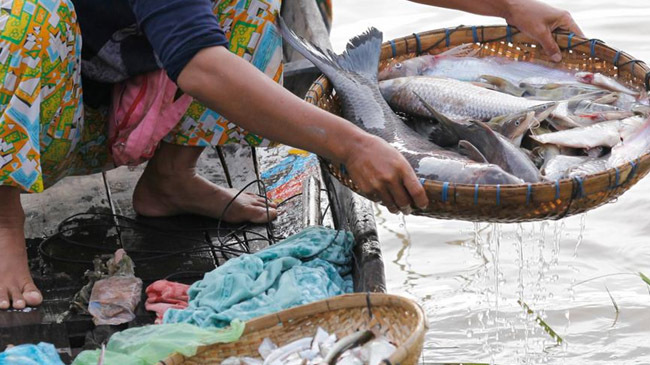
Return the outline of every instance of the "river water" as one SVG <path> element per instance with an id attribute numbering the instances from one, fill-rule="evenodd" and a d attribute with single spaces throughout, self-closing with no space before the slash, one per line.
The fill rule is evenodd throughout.
<path id="1" fill-rule="evenodd" d="M 496 225 L 393 215 L 377 206 L 377 219 L 384 256 L 389 292 L 414 299 L 425 309 L 429 326 L 422 359 L 425 363 L 564 364 L 650 364 L 650 287 L 641 280 L 639 272 L 650 275 L 650 178 L 646 178 L 613 203 L 593 210 L 586 215 L 548 222 Z M 421 31 L 458 25 L 503 24 L 503 20 L 424 6 L 401 0 L 334 0 L 334 22 L 332 38 L 335 51 L 341 51 L 349 38 L 374 25 L 383 31 L 386 40 Z M 650 2 L 646 0 L 576 0 L 570 1 L 548 0 L 550 4 L 569 10 L 587 36 L 599 39 L 640 59 L 650 61 L 650 43 L 646 39 L 650 33 Z"/>

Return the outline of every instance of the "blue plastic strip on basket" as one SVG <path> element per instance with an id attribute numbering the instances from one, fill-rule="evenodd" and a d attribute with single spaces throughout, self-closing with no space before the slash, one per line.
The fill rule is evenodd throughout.
<path id="1" fill-rule="evenodd" d="M 582 178 L 578 176 L 575 176 L 574 179 L 577 183 L 579 188 L 577 193 L 576 198 L 581 198 L 585 196 L 583 182 Z"/>
<path id="2" fill-rule="evenodd" d="M 472 26 L 472 31 L 473 39 L 474 43 L 478 43 L 479 42 L 477 30 L 476 26 Z"/>
<path id="3" fill-rule="evenodd" d="M 320 80 L 316 80 L 315 83 L 315 84 L 319 86 L 321 93 L 324 93 L 325 92 L 324 87 L 321 82 Z"/>
<path id="4" fill-rule="evenodd" d="M 424 185 L 425 185 L 426 180 L 423 178 L 421 178 L 419 179 L 421 184 Z"/>
<path id="5" fill-rule="evenodd" d="M 339 168 L 340 170 L 343 174 L 347 174 L 347 170 L 344 164 L 340 164 Z"/>
<path id="6" fill-rule="evenodd" d="M 558 200 L 560 199 L 560 183 L 559 179 L 557 179 L 555 184 L 556 186 L 556 192 L 555 199 Z"/>
<path id="7" fill-rule="evenodd" d="M 629 162 L 632 167 L 632 168 L 627 178 L 627 182 L 628 181 L 633 178 L 634 175 L 636 174 L 638 166 L 638 163 L 634 161 L 631 161 Z"/>
<path id="8" fill-rule="evenodd" d="M 592 58 L 595 57 L 595 47 L 598 41 L 597 39 L 591 39 L 590 42 L 590 53 Z"/>
<path id="9" fill-rule="evenodd" d="M 571 50 L 572 46 L 572 40 L 575 35 L 572 31 L 568 36 L 567 46 L 567 50 Z"/>
<path id="10" fill-rule="evenodd" d="M 500 184 L 497 184 L 496 189 L 496 204 L 497 206 L 500 205 L 500 198 L 501 188 Z"/>
<path id="11" fill-rule="evenodd" d="M 479 191 L 479 184 L 475 184 L 474 195 L 474 205 L 478 205 Z"/>
<path id="12" fill-rule="evenodd" d="M 618 187 L 620 183 L 620 171 L 617 166 L 616 168 L 615 166 L 615 183 L 614 188 Z"/>
<path id="13" fill-rule="evenodd" d="M 508 25 L 506 28 L 506 39 L 508 43 L 512 43 L 512 30 L 510 26 Z"/>
<path id="14" fill-rule="evenodd" d="M 448 194 L 449 182 L 445 182 L 443 183 L 442 194 L 442 202 L 447 202 L 448 198 Z"/>
<path id="15" fill-rule="evenodd" d="M 393 58 L 396 57 L 396 47 L 395 42 L 394 40 L 390 40 L 389 42 L 391 47 L 392 55 Z"/>
<path id="16" fill-rule="evenodd" d="M 416 42 L 416 54 L 419 56 L 422 52 L 422 47 L 420 37 L 417 33 L 413 33 L 414 38 L 415 36 Z"/>
<path id="17" fill-rule="evenodd" d="M 526 205 L 529 205 L 530 203 L 531 198 L 532 194 L 532 184 L 528 183 L 527 185 L 526 200 Z"/>
<path id="18" fill-rule="evenodd" d="M 621 52 L 622 51 L 618 50 L 615 55 L 613 59 L 613 62 L 614 66 L 618 66 L 619 59 L 620 59 Z"/>
<path id="19" fill-rule="evenodd" d="M 449 47 L 450 45 L 450 38 L 451 30 L 449 29 L 445 29 L 445 41 L 446 47 Z"/>

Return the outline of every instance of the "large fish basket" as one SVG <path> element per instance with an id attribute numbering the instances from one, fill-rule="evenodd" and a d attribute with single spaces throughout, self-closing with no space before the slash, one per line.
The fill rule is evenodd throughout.
<path id="1" fill-rule="evenodd" d="M 558 219 L 587 211 L 611 201 L 621 195 L 647 174 L 650 167 L 650 157 L 646 153 L 635 160 L 609 170 L 587 176 L 548 182 L 516 185 L 471 185 L 440 181 L 424 180 L 423 184 L 430 200 L 429 206 L 423 210 L 416 210 L 413 214 L 437 218 L 495 222 L 520 222 L 550 219 Z M 477 26 L 435 30 L 392 40 L 382 45 L 380 68 L 384 67 L 392 60 L 402 60 L 425 54 L 437 54 L 462 44 L 473 43 L 482 48 L 478 56 L 498 56 L 517 60 L 549 62 L 541 47 L 515 28 L 507 26 Z M 554 36 L 563 52 L 563 62 L 556 67 L 572 70 L 597 72 L 610 76 L 635 89 L 650 89 L 650 68 L 644 63 L 595 39 L 582 39 L 570 33 L 555 32 Z M 324 75 L 312 84 L 304 99 L 336 115 L 341 115 L 340 105 L 330 82 Z M 357 188 L 342 168 L 324 159 L 320 159 L 328 171 L 346 186 L 358 192 Z"/>
<path id="2" fill-rule="evenodd" d="M 319 326 L 329 333 L 335 333 L 339 339 L 354 332 L 371 328 L 379 325 L 380 331 L 389 340 L 398 345 L 397 350 L 383 363 L 394 364 L 414 365 L 418 363 L 422 351 L 426 329 L 425 315 L 420 306 L 411 300 L 399 296 L 375 293 L 358 293 L 339 296 L 260 317 L 247 322 L 243 335 L 237 342 L 211 345 L 199 348 L 196 355 L 187 357 L 177 353 L 158 363 L 160 365 L 219 364 L 230 356 L 249 356 L 259 358 L 258 348 L 264 339 L 268 338 L 280 346 L 302 338 L 314 336 Z"/>

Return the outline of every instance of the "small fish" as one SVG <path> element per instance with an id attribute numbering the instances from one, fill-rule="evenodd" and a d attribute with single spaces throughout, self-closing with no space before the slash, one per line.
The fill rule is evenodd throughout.
<path id="1" fill-rule="evenodd" d="M 414 117 L 406 119 L 405 123 L 415 131 L 423 136 L 427 136 L 431 142 L 441 147 L 450 147 L 454 146 L 459 142 L 458 137 L 456 134 L 443 127 L 438 123 L 433 123 L 430 118 L 422 118 Z"/>
<path id="2" fill-rule="evenodd" d="M 467 141 L 478 149 L 482 155 L 491 163 L 498 165 L 506 171 L 520 178 L 525 182 L 540 182 L 540 173 L 529 158 L 517 147 L 512 144 L 507 138 L 493 131 L 487 124 L 477 121 L 471 121 L 471 123 L 458 123 L 451 120 L 440 113 L 425 100 L 419 94 L 415 93 L 421 102 L 434 117 L 443 125 L 453 131 L 462 139 Z"/>
<path id="3" fill-rule="evenodd" d="M 589 156 L 572 156 L 558 155 L 545 162 L 541 169 L 544 178 L 551 181 L 567 177 L 567 174 L 570 169 L 578 166 L 590 160 Z"/>
<path id="4" fill-rule="evenodd" d="M 489 84 L 494 86 L 498 91 L 518 97 L 522 97 L 526 92 L 526 90 L 520 87 L 515 85 L 509 81 L 499 77 L 488 75 L 481 75 L 481 79 L 485 80 Z"/>
<path id="5" fill-rule="evenodd" d="M 506 80 L 511 83 L 517 85 L 523 80 L 536 75 L 543 75 L 544 83 L 559 81 L 576 81 L 572 72 L 530 62 L 513 60 L 502 57 L 475 57 L 481 49 L 472 44 L 464 44 L 437 55 L 425 55 L 405 60 L 391 62 L 379 72 L 379 81 L 402 77 L 417 76 L 434 76 L 452 78 L 462 81 L 479 81 L 482 75 L 491 75 Z"/>
<path id="6" fill-rule="evenodd" d="M 325 52 L 301 38 L 288 28 L 280 16 L 278 18 L 284 40 L 323 72 L 333 84 L 341 103 L 343 117 L 365 131 L 383 139 L 400 151 L 420 178 L 466 184 L 517 184 L 521 180 L 507 173 L 497 166 L 476 163 L 457 153 L 446 150 L 434 144 L 410 128 L 394 113 L 381 94 L 377 80 L 377 73 L 383 33 L 374 28 L 350 41 L 345 52 L 337 57 L 331 50 Z"/>
<path id="7" fill-rule="evenodd" d="M 375 338 L 375 334 L 370 330 L 366 330 L 362 331 L 359 331 L 349 335 L 339 340 L 330 351 L 327 356 L 324 360 L 324 364 L 332 365 L 337 363 L 337 359 L 347 350 L 356 347 L 361 346 L 366 343 Z"/>
<path id="8" fill-rule="evenodd" d="M 264 360 L 263 365 L 268 365 L 272 364 L 277 361 L 281 361 L 293 354 L 297 354 L 305 350 L 310 349 L 311 344 L 313 339 L 312 337 L 306 337 L 301 339 L 297 340 L 278 348 L 272 351 Z"/>
<path id="9" fill-rule="evenodd" d="M 606 95 L 608 92 L 589 85 L 577 84 L 562 84 L 556 83 L 541 85 L 526 83 L 522 83 L 518 86 L 526 91 L 525 92 L 524 96 L 532 98 L 536 100 L 556 101 L 565 100 L 578 96 L 591 93 L 598 92 L 598 95 Z"/>
<path id="10" fill-rule="evenodd" d="M 594 159 L 590 159 L 576 166 L 570 168 L 566 173 L 565 177 L 568 178 L 583 177 L 588 175 L 592 175 L 606 170 L 610 168 L 608 160 L 609 160 L 610 155 Z"/>
<path id="11" fill-rule="evenodd" d="M 638 92 L 630 89 L 612 78 L 606 76 L 599 73 L 587 72 L 579 72 L 575 74 L 577 80 L 586 84 L 594 85 L 604 89 L 627 94 L 636 97 L 637 97 L 641 94 Z"/>
<path id="12" fill-rule="evenodd" d="M 504 116 L 492 118 L 487 124 L 494 130 L 510 140 L 515 146 L 520 146 L 523 137 L 526 131 L 539 127 L 540 121 L 545 119 L 554 111 L 557 106 L 557 103 L 552 103 L 542 104 L 515 114 L 508 116 Z"/>
<path id="13" fill-rule="evenodd" d="M 639 116 L 635 116 L 626 119 L 599 123 L 591 126 L 566 130 L 539 135 L 534 135 L 530 137 L 540 143 L 574 148 L 589 149 L 601 146 L 612 147 L 620 142 L 640 128 L 643 124 L 644 118 Z"/>
<path id="14" fill-rule="evenodd" d="M 608 166 L 611 168 L 616 167 L 634 160 L 649 152 L 650 150 L 650 118 L 644 118 L 641 126 L 634 131 L 622 137 L 622 141 L 612 148 L 610 157 L 607 161 Z"/>

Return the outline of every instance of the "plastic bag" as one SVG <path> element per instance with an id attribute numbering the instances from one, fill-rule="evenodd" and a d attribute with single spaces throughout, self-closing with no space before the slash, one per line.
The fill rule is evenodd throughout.
<path id="1" fill-rule="evenodd" d="M 94 325 L 117 325 L 128 322 L 135 319 L 135 310 L 141 298 L 142 288 L 142 280 L 134 276 L 134 268 L 133 261 L 126 254 L 124 250 L 120 249 L 115 252 L 115 257 L 107 263 L 109 273 L 109 277 L 96 281 L 92 289 L 88 306 L 88 310 L 93 317 Z"/>
<path id="2" fill-rule="evenodd" d="M 244 322 L 235 319 L 228 328 L 220 329 L 204 329 L 188 324 L 165 324 L 131 328 L 113 335 L 106 346 L 104 364 L 135 365 L 153 364 L 166 358 L 176 352 L 188 357 L 195 355 L 198 347 L 218 343 L 227 343 L 237 341 L 243 333 L 245 326 Z M 95 350 L 93 351 L 84 351 L 74 360 L 73 365 L 97 365 L 101 351 Z"/>
<path id="3" fill-rule="evenodd" d="M 0 354 L 0 365 L 64 365 L 60 358 L 54 345 L 42 342 L 37 345 L 29 344 L 21 345 L 9 348 Z"/>

